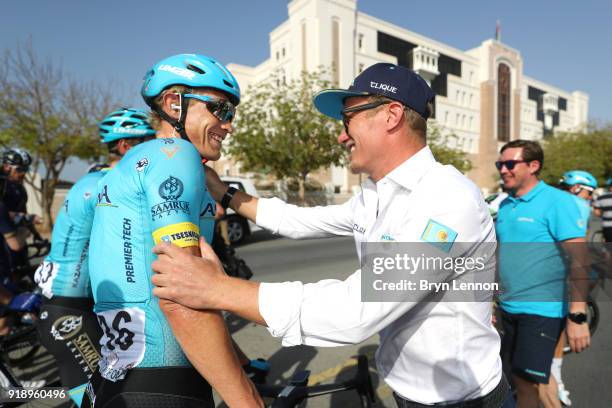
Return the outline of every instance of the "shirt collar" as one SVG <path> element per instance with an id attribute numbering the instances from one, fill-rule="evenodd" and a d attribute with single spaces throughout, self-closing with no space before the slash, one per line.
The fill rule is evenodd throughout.
<path id="1" fill-rule="evenodd" d="M 419 181 L 436 162 L 436 161 L 429 147 L 430 146 L 425 146 L 411 157 L 384 177 L 384 179 L 389 179 L 401 186 L 411 191 L 414 190 Z"/>
<path id="2" fill-rule="evenodd" d="M 530 201 L 544 189 L 547 185 L 544 181 L 540 180 L 528 193 L 520 197 L 513 197 L 511 198 L 515 201 Z"/>
<path id="3" fill-rule="evenodd" d="M 364 190 L 371 190 L 377 192 L 379 183 L 390 180 L 411 191 L 415 188 L 419 181 L 436 161 L 428 145 L 426 146 L 397 167 L 376 183 L 375 183 L 369 178 L 364 182 L 363 187 Z"/>

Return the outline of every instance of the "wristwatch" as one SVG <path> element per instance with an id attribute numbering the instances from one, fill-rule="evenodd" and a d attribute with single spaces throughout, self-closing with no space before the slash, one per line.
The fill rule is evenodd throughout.
<path id="1" fill-rule="evenodd" d="M 220 204 L 223 209 L 226 210 L 229 206 L 231 200 L 238 189 L 234 187 L 230 186 L 226 191 L 223 196 Z"/>
<path id="2" fill-rule="evenodd" d="M 582 312 L 577 312 L 579 313 L 569 313 L 568 315 L 568 319 L 577 324 L 583 324 L 587 322 L 587 316 L 586 314 Z"/>

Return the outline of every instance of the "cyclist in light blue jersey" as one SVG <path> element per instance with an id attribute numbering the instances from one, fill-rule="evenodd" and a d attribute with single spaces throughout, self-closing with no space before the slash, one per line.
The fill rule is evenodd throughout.
<path id="1" fill-rule="evenodd" d="M 211 243 L 216 205 L 206 188 L 202 160 L 218 160 L 223 140 L 232 129 L 231 122 L 240 99 L 239 86 L 232 74 L 217 61 L 204 55 L 182 54 L 161 61 L 147 72 L 141 93 L 152 111 L 151 124 L 157 131 L 157 138 L 132 149 L 108 175 L 98 183 L 96 208 L 90 248 L 90 274 L 95 305 L 94 309 L 103 332 L 99 371 L 91 378 L 83 404 L 98 407 L 213 407 L 211 384 L 230 407 L 262 406 L 262 402 L 238 361 L 221 314 L 209 311 L 198 312 L 152 296 L 152 246 L 162 241 L 170 242 L 193 254 L 199 254 L 198 239 L 202 236 Z M 177 338 L 172 331 L 178 327 L 184 335 Z"/>
<path id="2" fill-rule="evenodd" d="M 93 301 L 89 277 L 88 250 L 96 200 L 96 189 L 98 181 L 106 175 L 110 167 L 99 171 L 93 171 L 82 177 L 69 191 L 56 219 L 51 240 L 51 252 L 35 272 L 35 280 L 44 295 L 38 326 L 41 342 L 54 356 L 58 362 L 62 385 L 71 388 L 70 394 L 76 404 L 80 404 L 87 381 L 97 368 L 100 357 L 98 344 L 101 334 L 93 308 Z M 101 142 L 107 144 L 109 150 L 110 166 L 114 166 L 128 150 L 140 143 L 153 137 L 155 132 L 148 123 L 146 113 L 140 110 L 123 108 L 107 115 L 99 124 L 99 131 Z"/>
<path id="3" fill-rule="evenodd" d="M 582 223 L 586 231 L 588 227 L 592 211 L 591 205 L 591 201 L 594 191 L 598 186 L 596 178 L 589 172 L 581 170 L 574 170 L 564 173 L 559 182 L 560 188 L 572 194 L 580 212 Z M 565 387 L 561 374 L 565 342 L 565 336 L 562 335 L 557 344 L 551 367 L 551 373 L 555 378 L 557 382 L 559 399 L 563 405 L 571 407 L 572 403 L 569 397 L 570 392 Z M 597 276 L 595 272 L 595 280 Z"/>

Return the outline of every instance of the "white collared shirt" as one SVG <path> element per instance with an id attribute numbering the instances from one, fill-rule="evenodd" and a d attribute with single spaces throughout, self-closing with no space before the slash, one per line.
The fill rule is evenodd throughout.
<path id="1" fill-rule="evenodd" d="M 357 270 L 344 281 L 330 279 L 310 284 L 298 282 L 262 283 L 259 290 L 259 308 L 271 334 L 281 338 L 284 346 L 304 344 L 314 346 L 336 346 L 359 343 L 376 333 L 380 333 L 380 345 L 376 355 L 378 373 L 395 392 L 408 399 L 425 404 L 473 399 L 486 394 L 495 388 L 501 379 L 500 338 L 491 323 L 491 304 L 484 302 L 361 302 L 361 271 Z M 485 203 L 478 188 L 452 166 L 444 166 L 435 161 L 429 148 L 425 147 L 378 182 L 366 181 L 362 187 L 362 192 L 344 204 L 324 207 L 302 208 L 287 204 L 276 198 L 258 200 L 257 223 L 273 232 L 292 238 L 308 238 L 335 235 L 354 235 L 357 251 L 361 259 L 361 242 L 379 242 L 386 238 L 401 242 L 418 242 L 429 221 L 434 220 L 457 232 L 456 242 L 495 242 L 494 226 Z"/>

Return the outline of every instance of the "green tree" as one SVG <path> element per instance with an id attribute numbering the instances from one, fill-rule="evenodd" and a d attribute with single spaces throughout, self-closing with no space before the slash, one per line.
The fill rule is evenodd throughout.
<path id="1" fill-rule="evenodd" d="M 312 102 L 313 95 L 320 90 L 331 86 L 330 82 L 324 79 L 327 72 L 321 70 L 313 73 L 303 73 L 299 78 L 287 82 L 279 76 L 274 76 L 267 82 L 250 87 L 245 93 L 247 97 L 240 107 L 236 119 L 235 130 L 227 151 L 233 158 L 242 163 L 244 170 L 272 174 L 279 179 L 289 177 L 297 180 L 299 184 L 299 200 L 304 203 L 305 184 L 307 175 L 323 167 L 341 164 L 346 151 L 335 141 L 343 126 L 339 121 L 330 119 L 317 111 Z"/>
<path id="2" fill-rule="evenodd" d="M 437 161 L 443 164 L 448 164 L 452 165 L 462 173 L 466 173 L 471 170 L 473 166 L 466 153 L 458 149 L 450 147 L 450 141 L 458 137 L 453 133 L 443 132 L 439 126 L 432 122 L 428 123 L 427 138 L 427 142 L 433 154 Z"/>
<path id="3" fill-rule="evenodd" d="M 2 72 L 0 72 L 0 143 L 4 146 L 18 146 L 30 152 L 33 157 L 32 171 L 26 178 L 26 183 L 30 184 L 35 192 L 35 197 L 43 210 L 45 223 L 48 228 L 52 228 L 51 208 L 57 182 L 60 174 L 70 157 L 75 156 L 82 159 L 93 159 L 98 158 L 105 153 L 98 137 L 97 121 L 115 105 L 108 90 L 101 89 L 91 84 L 81 84 L 67 77 L 60 68 L 50 60 L 43 60 L 36 55 L 30 43 L 24 47 L 18 45 L 15 51 L 6 51 L 2 59 Z M 36 183 L 36 174 L 40 174 L 40 183 Z"/>
<path id="4" fill-rule="evenodd" d="M 612 176 L 612 124 L 598 125 L 593 124 L 587 133 L 569 132 L 558 134 L 543 141 L 544 159 L 544 164 L 541 174 L 541 178 L 548 183 L 556 185 L 564 172 L 571 170 L 584 170 L 589 172 L 598 179 L 599 185 L 605 183 L 606 178 Z"/>

